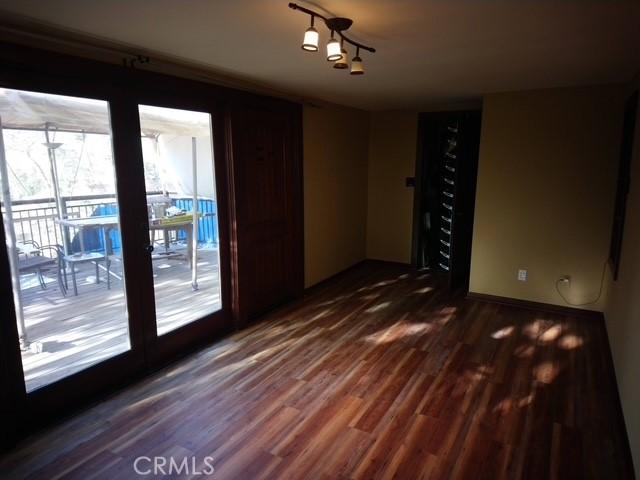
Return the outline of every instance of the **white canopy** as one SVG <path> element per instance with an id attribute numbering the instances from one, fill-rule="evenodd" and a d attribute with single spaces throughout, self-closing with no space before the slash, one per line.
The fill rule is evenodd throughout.
<path id="1" fill-rule="evenodd" d="M 108 105 L 106 101 L 0 88 L 0 112 L 2 116 L 3 128 L 16 129 L 41 130 L 48 124 L 52 130 L 107 134 L 111 133 L 107 112 Z M 211 136 L 210 126 L 204 115 L 196 115 L 178 110 L 144 106 L 140 108 L 140 119 L 143 126 L 142 134 L 146 136 L 156 136 L 164 133 L 192 137 Z"/>
<path id="2" fill-rule="evenodd" d="M 143 136 L 155 138 L 159 143 L 158 151 L 162 168 L 173 181 L 180 194 L 192 195 L 194 191 L 199 191 L 201 196 L 215 198 L 215 181 L 213 177 L 210 117 L 207 113 L 196 112 L 142 105 L 139 108 L 141 132 Z M 2 128 L 7 129 L 79 132 L 110 135 L 111 131 L 108 112 L 108 101 L 7 89 L 0 88 L 0 115 L 2 119 Z M 196 138 L 198 152 L 198 184 L 194 190 L 192 171 L 191 138 Z"/>

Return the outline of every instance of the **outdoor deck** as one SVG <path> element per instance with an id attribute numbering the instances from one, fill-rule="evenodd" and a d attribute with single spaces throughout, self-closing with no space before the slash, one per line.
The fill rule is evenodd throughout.
<path id="1" fill-rule="evenodd" d="M 47 288 L 43 291 L 34 279 L 23 278 L 23 289 L 24 317 L 31 348 L 21 354 L 28 392 L 41 387 L 129 349 L 128 326 L 122 276 L 122 264 L 119 258 L 112 258 L 111 290 L 107 289 L 105 271 L 101 268 L 99 285 L 95 281 L 95 266 L 91 264 L 80 265 L 77 276 L 78 282 L 78 296 L 74 296 L 72 287 L 64 298 L 52 273 L 47 276 Z M 154 260 L 153 264 L 158 330 L 161 335 L 220 308 L 218 253 L 217 249 L 198 249 L 198 292 L 191 289 L 191 272 L 185 257 Z"/>

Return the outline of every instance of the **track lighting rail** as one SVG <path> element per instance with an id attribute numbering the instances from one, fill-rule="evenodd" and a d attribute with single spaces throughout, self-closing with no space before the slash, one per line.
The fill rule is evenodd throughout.
<path id="1" fill-rule="evenodd" d="M 352 25 L 352 20 L 344 18 L 328 18 L 319 13 L 294 3 L 289 3 L 288 7 L 294 10 L 298 10 L 311 16 L 313 21 L 314 16 L 321 19 L 323 19 L 328 29 L 333 32 L 336 32 L 344 42 L 348 43 L 359 49 L 365 50 L 374 53 L 376 52 L 375 48 L 367 46 L 351 39 L 346 36 L 343 31 L 348 29 Z"/>

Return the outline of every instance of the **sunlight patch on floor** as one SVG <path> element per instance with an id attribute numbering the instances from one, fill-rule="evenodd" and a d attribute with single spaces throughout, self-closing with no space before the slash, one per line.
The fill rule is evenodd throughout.
<path id="1" fill-rule="evenodd" d="M 501 339 L 506 338 L 512 335 L 515 330 L 515 326 L 508 326 L 491 333 L 491 337 L 495 339 Z"/>
<path id="2" fill-rule="evenodd" d="M 322 307 L 331 305 L 344 299 L 347 298 L 347 295 L 340 295 L 330 300 L 320 303 L 319 303 L 315 306 L 320 307 Z"/>
<path id="3" fill-rule="evenodd" d="M 386 286 L 393 284 L 397 282 L 397 278 L 393 280 L 388 280 L 379 282 L 375 284 L 362 287 L 361 288 L 356 291 L 358 292 L 362 292 Z"/>
<path id="4" fill-rule="evenodd" d="M 548 384 L 553 382 L 559 374 L 560 369 L 557 363 L 549 361 L 545 361 L 535 366 L 533 370 L 533 374 L 535 379 L 542 383 Z"/>
<path id="5" fill-rule="evenodd" d="M 545 344 L 551 343 L 552 342 L 559 338 L 562 332 L 562 325 L 554 325 L 541 334 L 539 338 L 539 341 Z"/>
<path id="6" fill-rule="evenodd" d="M 564 334 L 558 341 L 558 346 L 565 350 L 570 350 L 575 349 L 581 347 L 584 343 L 582 337 L 572 334 Z"/>
<path id="7" fill-rule="evenodd" d="M 423 294 L 428 293 L 434 290 L 434 288 L 432 287 L 425 287 L 423 288 L 412 291 L 414 292 L 411 293 L 416 294 Z"/>
<path id="8" fill-rule="evenodd" d="M 382 302 L 376 305 L 372 306 L 365 310 L 363 311 L 366 313 L 375 313 L 385 309 L 391 305 L 391 301 L 386 301 L 388 302 Z"/>
<path id="9" fill-rule="evenodd" d="M 527 324 L 522 328 L 522 332 L 531 340 L 536 340 L 544 330 L 544 323 L 541 319 L 537 319 L 532 322 Z"/>
<path id="10" fill-rule="evenodd" d="M 519 408 L 523 408 L 533 403 L 535 397 L 536 396 L 532 393 L 527 396 L 522 398 L 518 401 L 518 406 Z"/>
<path id="11" fill-rule="evenodd" d="M 380 297 L 380 295 L 378 294 L 367 294 L 360 297 L 361 299 L 370 301 L 375 300 L 375 299 Z"/>
<path id="12" fill-rule="evenodd" d="M 531 345 L 523 344 L 524 345 L 519 345 L 514 351 L 514 355 L 519 358 L 523 359 L 526 358 L 531 358 L 533 355 L 535 351 L 535 346 Z"/>

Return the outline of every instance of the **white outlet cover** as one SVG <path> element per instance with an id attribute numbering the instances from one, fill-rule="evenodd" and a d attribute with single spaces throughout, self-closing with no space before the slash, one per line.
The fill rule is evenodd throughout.
<path id="1" fill-rule="evenodd" d="M 527 277 L 528 273 L 527 270 L 521 269 L 519 269 L 518 272 L 518 277 L 517 277 L 519 281 L 523 281 L 523 282 L 527 281 Z"/>

